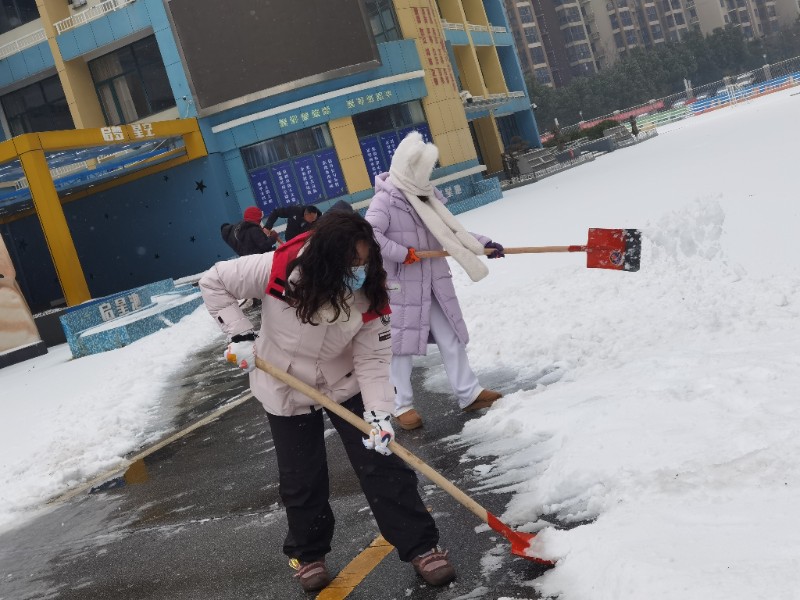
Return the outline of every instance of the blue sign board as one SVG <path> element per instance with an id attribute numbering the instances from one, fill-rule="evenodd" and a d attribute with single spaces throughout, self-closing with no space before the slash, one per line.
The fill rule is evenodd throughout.
<path id="1" fill-rule="evenodd" d="M 286 161 L 269 167 L 275 187 L 279 204 L 283 206 L 299 204 L 301 200 L 294 178 L 290 161 Z"/>
<path id="2" fill-rule="evenodd" d="M 426 123 L 420 123 L 410 127 L 400 130 L 400 139 L 402 140 L 406 135 L 412 131 L 416 130 L 421 134 L 423 138 L 426 143 L 431 143 L 433 140 L 429 127 Z"/>
<path id="3" fill-rule="evenodd" d="M 324 195 L 317 171 L 314 156 L 305 156 L 303 157 L 294 159 L 292 163 L 296 177 L 296 181 L 299 183 L 300 189 L 304 204 L 312 204 L 324 199 Z"/>
<path id="4" fill-rule="evenodd" d="M 274 189 L 270 177 L 267 167 L 249 173 L 250 183 L 255 196 L 256 202 L 261 209 L 266 213 L 268 213 L 278 206 Z"/>
<path id="5" fill-rule="evenodd" d="M 367 137 L 359 140 L 361 146 L 363 157 L 367 167 L 368 172 L 370 176 L 370 181 L 374 182 L 376 176 L 388 170 L 388 166 L 384 160 L 380 148 L 380 143 L 378 137 Z"/>
<path id="6" fill-rule="evenodd" d="M 319 172 L 322 177 L 322 184 L 324 187 L 328 198 L 333 198 L 345 194 L 347 190 L 339 162 L 334 149 L 328 149 L 316 153 L 314 156 Z"/>
<path id="7" fill-rule="evenodd" d="M 383 153 L 386 163 L 390 165 L 392 157 L 400 141 L 400 138 L 397 132 L 391 131 L 379 135 L 380 143 L 383 150 Z"/>

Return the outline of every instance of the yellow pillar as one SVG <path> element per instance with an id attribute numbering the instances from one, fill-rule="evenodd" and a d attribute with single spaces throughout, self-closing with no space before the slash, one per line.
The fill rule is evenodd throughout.
<path id="1" fill-rule="evenodd" d="M 508 92 L 507 86 L 505 80 L 496 47 L 493 46 L 475 47 L 477 57 L 487 90 L 489 94 L 503 94 Z"/>
<path id="2" fill-rule="evenodd" d="M 35 134 L 26 134 L 13 139 L 26 178 L 28 182 L 33 202 L 63 291 L 68 305 L 73 306 L 91 299 L 88 287 L 54 183 L 50 174 L 45 155 L 38 138 Z"/>
<path id="3" fill-rule="evenodd" d="M 62 58 L 57 42 L 57 32 L 53 24 L 71 15 L 68 3 L 64 0 L 36 0 L 37 6 L 53 57 L 57 72 L 68 104 L 75 128 L 83 128 L 102 127 L 106 125 L 105 119 L 87 63 L 80 57 L 67 62 Z"/>
<path id="4" fill-rule="evenodd" d="M 489 173 L 494 173 L 502 170 L 502 162 L 501 155 L 504 150 L 501 137 L 494 118 L 495 117 L 489 116 L 472 121 L 474 127 L 481 147 L 483 157 L 488 169 Z"/>
<path id="5" fill-rule="evenodd" d="M 476 157 L 462 103 L 459 96 L 456 79 L 448 56 L 439 8 L 435 0 L 395 0 L 394 3 L 403 39 L 414 39 L 425 76 L 427 95 L 421 101 L 431 133 L 440 153 L 439 163 L 443 166 L 448 166 L 475 159 Z M 459 0 L 447 0 L 441 7 L 446 20 L 453 22 L 465 21 Z"/>
<path id="6" fill-rule="evenodd" d="M 370 179 L 363 157 L 358 139 L 352 119 L 350 116 L 330 121 L 329 127 L 349 194 L 372 188 L 373 184 Z"/>

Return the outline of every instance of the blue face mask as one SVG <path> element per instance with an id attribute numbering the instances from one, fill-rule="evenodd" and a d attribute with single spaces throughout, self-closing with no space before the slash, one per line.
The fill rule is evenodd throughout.
<path id="1" fill-rule="evenodd" d="M 367 276 L 366 269 L 366 265 L 360 265 L 362 266 L 353 267 L 351 276 L 349 278 L 349 283 L 352 290 L 354 291 L 358 290 L 362 288 L 365 282 Z"/>

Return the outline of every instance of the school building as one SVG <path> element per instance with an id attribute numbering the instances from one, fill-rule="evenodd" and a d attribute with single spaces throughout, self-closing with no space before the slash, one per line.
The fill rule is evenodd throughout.
<path id="1" fill-rule="evenodd" d="M 458 212 L 499 199 L 502 151 L 515 135 L 538 147 L 539 136 L 502 0 L 271 0 L 4 0 L 0 9 L 0 140 L 0 228 L 21 289 L 33 312 L 79 303 L 155 281 L 195 274 L 232 254 L 219 235 L 220 224 L 240 220 L 244 208 L 255 203 L 265 211 L 288 204 L 314 204 L 323 210 L 343 198 L 360 210 L 369 204 L 375 174 L 387 171 L 393 150 L 407 132 L 416 129 L 440 148 L 440 160 L 433 177 Z"/>

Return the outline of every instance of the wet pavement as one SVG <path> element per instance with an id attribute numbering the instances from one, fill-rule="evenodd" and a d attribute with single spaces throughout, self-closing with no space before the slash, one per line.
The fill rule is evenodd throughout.
<path id="1" fill-rule="evenodd" d="M 101 487 L 56 506 L 34 521 L 0 536 L 0 600 L 187 599 L 284 599 L 312 597 L 301 592 L 281 550 L 286 520 L 279 501 L 274 449 L 263 407 L 253 398 L 213 421 L 132 465 L 124 477 L 113 478 Z M 541 566 L 510 555 L 510 545 L 493 531 L 486 531 L 472 514 L 422 477 L 422 496 L 433 513 L 458 572 L 458 581 L 442 589 L 430 588 L 391 552 L 347 598 L 373 600 L 398 599 L 536 598 L 530 582 L 543 571 Z M 468 492 L 479 484 L 473 467 L 479 462 L 465 458 L 463 449 L 445 440 L 459 432 L 467 418 L 447 393 L 424 392 L 423 379 L 432 376 L 434 385 L 442 368 L 435 353 L 414 371 L 415 389 L 420 391 L 417 407 L 425 420 L 424 429 L 398 433 L 398 441 Z M 379 535 L 337 435 L 327 422 L 327 438 L 333 509 L 338 521 L 332 551 L 326 559 L 334 575 Z M 176 386 L 172 410 L 175 431 L 246 392 L 246 378 L 223 362 L 217 345 L 200 352 Z M 500 370 L 482 375 L 482 384 L 504 390 L 533 388 L 539 375 L 522 382 L 515 373 Z M 485 491 L 474 494 L 477 501 L 496 513 L 501 513 L 508 497 Z"/>

